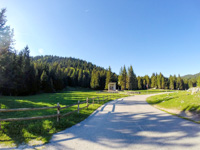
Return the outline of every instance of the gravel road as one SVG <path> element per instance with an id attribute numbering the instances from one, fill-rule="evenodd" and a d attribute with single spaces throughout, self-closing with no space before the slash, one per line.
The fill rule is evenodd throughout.
<path id="1" fill-rule="evenodd" d="M 52 138 L 49 144 L 45 145 L 45 149 L 50 150 L 65 150 L 69 149 L 84 150 L 108 150 L 112 149 L 129 150 L 155 150 L 155 149 L 159 150 L 178 149 L 182 150 L 187 149 L 194 150 L 200 149 L 200 125 L 171 115 L 157 109 L 151 106 L 146 102 L 146 98 L 152 95 L 137 95 L 109 102 L 101 107 L 96 111 L 92 115 L 82 122 L 74 126 L 56 134 Z"/>

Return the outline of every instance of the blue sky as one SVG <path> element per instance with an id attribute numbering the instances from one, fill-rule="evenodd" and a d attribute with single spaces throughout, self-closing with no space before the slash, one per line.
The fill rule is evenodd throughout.
<path id="1" fill-rule="evenodd" d="M 200 63 L 199 59 L 200 53 L 200 0 L 36 0 L 32 1 L 22 0 L 0 0 L 1 8 L 7 7 L 7 13 L 8 25 L 14 28 L 16 44 L 15 45 L 16 49 L 21 49 L 28 44 L 31 51 L 31 56 L 42 55 L 53 55 L 79 58 L 85 60 L 89 61 L 97 65 L 106 68 L 110 65 L 113 71 L 118 74 L 121 66 L 125 65 L 127 66 L 132 65 L 136 74 L 142 76 L 146 74 L 150 75 L 154 72 L 161 72 L 166 76 L 173 74 L 179 75 L 194 74 L 200 72 Z"/>

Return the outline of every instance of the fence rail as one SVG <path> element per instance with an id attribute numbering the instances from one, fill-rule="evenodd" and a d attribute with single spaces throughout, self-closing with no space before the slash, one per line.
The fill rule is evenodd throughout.
<path id="1" fill-rule="evenodd" d="M 77 112 L 79 113 L 79 111 L 85 108 L 88 108 L 92 103 L 94 106 L 96 100 L 98 104 L 102 101 L 108 101 L 110 99 L 111 101 L 111 97 L 116 99 L 120 97 L 115 95 L 108 95 L 106 96 L 99 97 L 95 97 L 88 99 L 87 97 L 86 101 L 78 101 L 78 103 L 72 104 L 63 107 L 62 108 L 58 102 L 57 106 L 49 107 L 31 108 L 26 108 L 8 109 L 0 109 L 0 112 L 12 112 L 25 111 L 42 110 L 49 109 L 53 109 L 57 108 L 57 114 L 51 115 L 42 116 L 32 117 L 14 118 L 0 119 L 0 130 L 1 128 L 1 122 L 19 121 L 29 120 L 40 119 L 52 118 L 57 117 L 57 121 L 58 123 L 61 117 L 72 115 L 70 114 Z M 65 109 L 76 105 L 78 105 L 76 110 L 68 112 L 64 114 L 62 114 L 61 115 L 60 110 Z M 80 104 L 88 104 L 85 106 L 80 108 Z M 99 99 L 101 98 L 102 100 Z"/>

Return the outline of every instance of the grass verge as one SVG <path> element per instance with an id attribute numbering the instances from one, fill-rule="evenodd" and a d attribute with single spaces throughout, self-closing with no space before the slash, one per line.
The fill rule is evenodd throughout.
<path id="1" fill-rule="evenodd" d="M 60 123 L 57 122 L 56 118 L 35 120 L 25 121 L 5 122 L 1 122 L 0 139 L 0 145 L 4 145 L 11 146 L 11 145 L 16 146 L 23 143 L 28 143 L 33 140 L 42 141 L 42 143 L 48 142 L 53 134 L 60 131 L 72 126 L 82 121 L 86 118 L 92 113 L 99 107 L 104 103 L 101 102 L 100 104 L 90 105 L 88 109 L 81 110 L 79 114 L 75 113 L 69 116 L 61 118 Z M 47 93 L 29 96 L 14 97 L 12 96 L 0 96 L 0 103 L 1 109 L 24 108 L 47 107 L 56 106 L 59 101 L 61 107 L 76 103 L 80 100 L 81 101 L 85 101 L 87 97 L 90 98 L 100 96 L 112 95 L 124 97 L 128 95 L 113 93 L 114 94 L 99 93 L 93 90 L 83 89 L 70 88 L 63 91 L 59 93 Z M 0 118 L 9 118 L 30 117 L 47 115 L 56 114 L 57 109 L 50 109 L 48 110 L 33 111 L 17 112 L 10 112 L 0 113 Z M 66 109 L 61 110 L 61 114 L 69 112 L 77 109 L 77 105 Z M 84 108 L 85 103 L 79 106 Z"/>
<path id="2" fill-rule="evenodd" d="M 200 111 L 200 93 L 197 93 L 193 95 L 190 94 L 192 93 L 185 91 L 177 91 L 173 93 L 158 95 L 147 98 L 147 102 L 152 105 L 161 110 L 171 114 L 197 123 L 200 123 L 199 119 Z"/>

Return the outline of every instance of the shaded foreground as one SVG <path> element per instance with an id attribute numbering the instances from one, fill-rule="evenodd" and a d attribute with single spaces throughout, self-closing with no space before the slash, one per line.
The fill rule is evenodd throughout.
<path id="1" fill-rule="evenodd" d="M 97 111 L 84 121 L 70 128 L 56 134 L 52 138 L 50 143 L 46 145 L 45 149 L 54 149 L 58 150 L 65 149 L 109 149 L 182 149 L 196 149 L 200 148 L 200 129 L 199 125 L 189 121 L 171 115 L 157 109 L 149 105 L 145 100 L 145 99 L 151 95 L 138 95 L 110 102 L 100 107 Z"/>

